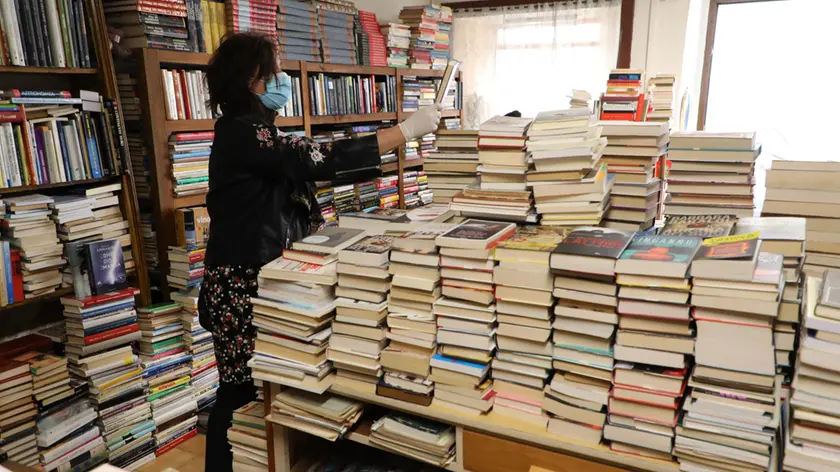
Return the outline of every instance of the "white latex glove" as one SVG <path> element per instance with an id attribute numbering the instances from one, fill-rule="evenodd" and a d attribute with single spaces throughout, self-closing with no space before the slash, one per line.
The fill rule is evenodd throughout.
<path id="1" fill-rule="evenodd" d="M 410 117 L 398 125 L 407 142 L 408 141 L 433 132 L 437 130 L 441 117 L 442 105 L 429 105 L 420 108 L 417 112 L 413 113 Z"/>

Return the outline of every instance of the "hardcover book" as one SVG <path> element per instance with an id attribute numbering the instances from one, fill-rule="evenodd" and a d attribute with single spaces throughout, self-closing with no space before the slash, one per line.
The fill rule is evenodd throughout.
<path id="1" fill-rule="evenodd" d="M 393 236 L 376 235 L 368 237 L 353 245 L 348 247 L 345 251 L 374 254 L 381 254 L 389 252 L 394 238 Z"/>
<path id="2" fill-rule="evenodd" d="M 806 218 L 759 217 L 753 218 L 742 218 L 738 220 L 735 229 L 735 234 L 741 234 L 759 232 L 761 240 L 779 240 L 802 241 L 806 240 Z"/>
<path id="3" fill-rule="evenodd" d="M 700 237 L 656 236 L 636 236 L 630 243 L 627 249 L 623 251 L 618 259 L 622 260 L 682 263 L 689 263 L 692 259 L 701 245 L 702 241 Z"/>
<path id="4" fill-rule="evenodd" d="M 516 224 L 474 219 L 468 219 L 449 231 L 436 238 L 435 242 L 438 246 L 468 249 L 486 249 L 498 241 L 506 238 L 512 235 L 516 228 Z"/>
<path id="5" fill-rule="evenodd" d="M 552 252 L 566 237 L 566 231 L 562 229 L 549 228 L 530 226 L 519 227 L 513 236 L 496 246 L 496 253 L 498 258 L 499 252 L 504 250 L 519 251 Z"/>
<path id="6" fill-rule="evenodd" d="M 736 215 L 692 215 L 684 216 L 680 215 L 678 216 L 669 216 L 666 221 L 665 225 L 659 234 L 665 236 L 695 236 L 703 238 L 711 238 L 731 235 L 735 223 L 739 221 Z"/>
<path id="7" fill-rule="evenodd" d="M 635 233 L 596 227 L 583 227 L 576 229 L 569 233 L 563 241 L 557 245 L 553 252 L 555 254 L 561 254 L 618 259 L 631 242 Z"/>
<path id="8" fill-rule="evenodd" d="M 836 270 L 826 270 L 824 274 L 818 307 L 821 306 L 826 306 L 840 309 L 840 271 Z"/>
<path id="9" fill-rule="evenodd" d="M 119 239 L 92 242 L 87 244 L 85 253 L 92 295 L 100 295 L 121 290 L 128 288 L 121 243 Z"/>
<path id="10" fill-rule="evenodd" d="M 364 238 L 366 234 L 361 230 L 334 227 L 324 229 L 297 242 L 293 243 L 292 248 L 296 250 L 327 254 L 335 254 L 347 247 L 354 244 Z"/>
<path id="11" fill-rule="evenodd" d="M 704 240 L 696 256 L 696 260 L 733 260 L 737 259 L 750 260 L 754 258 L 760 246 L 759 232 L 730 236 L 711 238 Z"/>

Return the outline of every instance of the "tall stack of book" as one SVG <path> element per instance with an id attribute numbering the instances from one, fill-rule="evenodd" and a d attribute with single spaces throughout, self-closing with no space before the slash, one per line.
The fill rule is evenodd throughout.
<path id="1" fill-rule="evenodd" d="M 335 303 L 334 286 L 337 281 L 337 253 L 359 241 L 366 235 L 363 231 L 338 228 L 327 228 L 294 243 L 290 249 L 285 250 L 283 256 L 261 268 L 259 296 L 252 298 L 254 317 L 253 323 L 258 330 L 254 354 L 248 365 L 257 379 L 279 383 L 310 391 L 322 393 L 330 386 L 334 377 L 327 353 L 331 331 L 330 325 L 335 315 Z"/>
<path id="2" fill-rule="evenodd" d="M 318 25 L 318 15 L 314 4 L 295 0 L 278 0 L 278 10 L 276 20 L 278 51 L 278 58 L 285 60 L 297 60 L 311 62 L 320 62 L 321 58 L 320 51 L 320 42 L 321 34 Z"/>
<path id="3" fill-rule="evenodd" d="M 432 68 L 433 60 L 433 54 L 436 48 L 437 35 L 439 31 L 438 21 L 441 14 L 440 8 L 434 5 L 407 6 L 400 11 L 399 18 L 404 24 L 410 28 L 411 34 L 409 56 L 409 64 L 411 68 L 428 70 Z"/>
<path id="4" fill-rule="evenodd" d="M 599 444 L 607 415 L 608 400 L 614 368 L 613 351 L 615 327 L 618 322 L 616 307 L 618 303 L 615 276 L 616 262 L 633 237 L 633 233 L 594 227 L 583 227 L 572 230 L 550 255 L 550 267 L 555 276 L 553 280 L 553 294 L 557 301 L 554 310 L 553 355 L 555 372 L 543 401 L 543 410 L 551 415 L 548 424 L 549 432 L 561 435 L 570 435 L 592 444 Z"/>
<path id="5" fill-rule="evenodd" d="M 715 470 L 737 468 L 749 470 L 771 470 L 775 468 L 778 429 L 781 423 L 781 376 L 776 376 L 773 328 L 784 283 L 783 256 L 759 251 L 761 243 L 754 234 L 705 240 L 701 259 L 694 262 L 691 269 L 693 277 L 692 302 L 697 330 L 697 338 L 694 350 L 695 362 L 689 385 L 691 389 L 683 405 L 683 420 L 677 432 L 674 453 L 683 465 L 703 464 Z M 743 258 L 732 258 L 732 248 L 742 250 Z M 728 259 L 713 259 L 726 254 Z"/>
<path id="6" fill-rule="evenodd" d="M 840 466 L 837 444 L 830 439 L 837 434 L 838 403 L 837 398 L 832 392 L 838 388 L 838 379 L 836 374 L 838 338 L 840 334 L 840 321 L 836 297 L 839 271 L 828 269 L 819 277 L 807 276 L 805 284 L 804 306 L 802 322 L 804 326 L 797 360 L 793 391 L 784 413 L 784 469 L 789 470 L 830 470 Z"/>
<path id="7" fill-rule="evenodd" d="M 38 410 L 33 397 L 34 386 L 30 366 L 27 362 L 16 361 L 9 359 L 0 359 L 0 394 L 4 400 L 0 409 L 0 457 L 28 466 L 34 466 L 39 463 L 38 448 L 36 442 L 36 428 L 35 420 L 38 414 Z"/>
<path id="8" fill-rule="evenodd" d="M 438 327 L 437 339 L 440 351 L 432 360 L 432 374 L 430 378 L 436 383 L 464 389 L 471 395 L 484 395 L 489 386 L 487 382 L 492 356 L 497 344 L 496 337 L 496 299 L 493 273 L 496 263 L 493 257 L 493 247 L 501 241 L 510 238 L 515 230 L 515 224 L 469 219 L 435 239 L 441 253 L 442 298 L 434 304 Z M 463 399 L 464 393 L 450 391 L 448 396 L 442 399 L 442 405 L 477 414 L 487 411 L 493 402 L 482 401 L 480 405 L 473 405 Z M 518 343 L 518 338 L 510 337 L 505 340 L 507 349 Z"/>
<path id="9" fill-rule="evenodd" d="M 354 191 L 355 195 L 354 202 L 354 211 L 359 212 L 367 211 L 378 207 L 379 199 L 379 194 L 374 181 L 367 181 L 354 184 Z"/>
<path id="10" fill-rule="evenodd" d="M 0 16 L 0 26 L 4 33 L 0 39 L 0 65 L 66 68 L 85 68 L 96 67 L 95 54 L 91 54 L 90 50 L 93 46 L 89 43 L 88 32 L 93 27 L 86 22 L 95 16 L 89 12 L 89 6 L 81 1 L 59 1 L 50 4 L 35 2 L 16 3 L 4 5 L 4 15 Z"/>
<path id="11" fill-rule="evenodd" d="M 123 32 L 119 44 L 126 48 L 145 48 L 164 49 L 182 51 L 198 51 L 194 46 L 190 37 L 190 32 L 194 37 L 197 33 L 195 20 L 203 21 L 200 11 L 196 18 L 196 7 L 200 7 L 199 3 L 194 0 L 176 0 L 168 1 L 163 4 L 148 5 L 141 3 L 126 4 L 115 0 L 104 0 L 104 11 L 108 24 Z"/>
<path id="12" fill-rule="evenodd" d="M 319 205 L 322 215 L 327 226 L 334 225 L 337 221 L 337 214 L 334 203 L 334 189 L 331 182 L 317 182 L 316 199 Z"/>
<path id="13" fill-rule="evenodd" d="M 74 466 L 78 466 L 82 469 L 86 470 L 107 460 L 106 447 L 99 429 L 95 423 L 97 416 L 97 411 L 88 399 L 78 398 L 73 401 L 43 413 L 37 422 L 38 436 L 37 441 L 42 470 L 67 470 Z"/>
<path id="14" fill-rule="evenodd" d="M 357 29 L 357 35 L 359 51 L 360 64 L 373 66 L 388 67 L 388 63 L 386 49 L 386 41 L 381 31 L 375 14 L 367 11 L 359 11 L 358 15 L 361 27 Z"/>
<path id="15" fill-rule="evenodd" d="M 597 226 L 610 206 L 610 183 L 605 166 L 600 165 L 601 155 L 607 143 L 605 138 L 600 137 L 601 127 L 593 123 L 588 109 L 579 108 L 559 111 L 540 112 L 528 130 L 528 159 L 533 161 L 536 170 L 527 172 L 525 176 L 527 184 L 532 187 L 541 224 L 547 226 L 573 227 L 582 225 Z"/>
<path id="16" fill-rule="evenodd" d="M 437 345 L 437 330 L 433 308 L 441 294 L 439 256 L 435 238 L 451 229 L 453 224 L 430 223 L 394 239 L 391 246 L 389 272 L 392 276 L 390 293 L 388 297 L 387 335 L 390 345 L 382 351 L 380 361 L 385 373 L 377 389 L 378 394 L 425 405 L 431 404 L 434 384 L 426 378 L 430 375 L 430 362 Z"/>
<path id="17" fill-rule="evenodd" d="M 328 393 L 319 394 L 295 389 L 286 389 L 274 396 L 271 402 L 270 421 L 294 428 L 301 428 L 311 434 L 331 441 L 335 441 L 349 431 L 362 416 L 364 405 L 360 402 Z"/>
<path id="18" fill-rule="evenodd" d="M 608 142 L 601 161 L 607 165 L 609 173 L 616 175 L 611 194 L 611 208 L 605 215 L 605 226 L 623 230 L 647 230 L 661 216 L 665 185 L 661 176 L 668 150 L 669 134 L 667 123 L 602 122 L 602 135 L 606 136 Z"/>
<path id="19" fill-rule="evenodd" d="M 49 204 L 52 213 L 50 217 L 56 225 L 62 239 L 68 243 L 74 240 L 88 240 L 98 236 L 83 229 L 81 233 L 76 229 L 83 228 L 90 228 L 91 223 L 96 224 L 93 217 L 92 204 L 96 201 L 92 197 L 69 195 L 71 196 L 54 196 L 54 202 Z M 71 270 L 65 266 L 62 272 L 65 287 L 73 284 Z"/>
<path id="20" fill-rule="evenodd" d="M 702 242 L 702 238 L 686 236 L 652 236 L 640 234 L 635 236 L 615 264 L 619 288 L 618 297 L 619 328 L 613 350 L 615 360 L 629 366 L 618 370 L 623 376 L 621 380 L 614 376 L 608 407 L 609 417 L 603 434 L 614 450 L 670 461 L 681 400 L 684 392 L 689 356 L 694 353 L 694 337 L 690 317 L 688 269 Z M 662 383 L 644 382 L 648 376 L 679 380 L 681 384 L 678 388 L 663 389 Z"/>
<path id="21" fill-rule="evenodd" d="M 411 43 L 411 31 L 410 27 L 399 23 L 389 23 L 380 27 L 380 31 L 386 38 L 386 43 L 388 51 L 387 63 L 387 67 L 398 68 L 408 68 L 409 50 Z"/>
<path id="22" fill-rule="evenodd" d="M 180 290 L 187 290 L 200 287 L 204 276 L 204 260 L 207 248 L 201 247 L 192 248 L 180 246 L 171 246 L 168 251 L 169 268 L 170 272 L 167 276 L 167 281 L 168 285 Z"/>
<path id="23" fill-rule="evenodd" d="M 665 215 L 690 215 L 731 214 L 741 217 L 753 217 L 755 206 L 753 201 L 755 177 L 754 173 L 755 161 L 760 153 L 760 147 L 756 148 L 755 133 L 722 133 L 696 132 L 694 133 L 676 133 L 671 136 L 668 158 L 671 164 L 668 180 L 669 201 L 665 207 Z"/>
<path id="24" fill-rule="evenodd" d="M 212 147 L 214 132 L 178 133 L 172 134 L 169 139 L 169 148 L 172 164 L 173 196 L 178 197 L 207 193 L 209 186 L 209 158 Z"/>
<path id="25" fill-rule="evenodd" d="M 455 460 L 455 428 L 450 425 L 436 422 L 396 412 L 391 412 L 375 422 L 371 428 L 370 442 L 378 447 L 411 457 L 423 462 L 439 467 L 444 467 Z"/>
<path id="26" fill-rule="evenodd" d="M 338 185 L 333 188 L 333 193 L 334 205 L 337 215 L 355 211 L 355 207 L 354 205 L 356 198 L 355 188 L 353 184 L 347 184 L 345 185 Z"/>
<path id="27" fill-rule="evenodd" d="M 190 383 L 193 388 L 199 413 L 208 409 L 215 401 L 219 380 L 219 376 L 213 343 L 212 334 L 203 328 L 199 323 L 198 310 L 198 289 L 192 289 L 188 291 L 171 293 L 170 297 L 180 305 L 179 317 L 184 331 L 185 348 L 192 357 L 189 365 L 191 369 L 191 378 Z"/>
<path id="28" fill-rule="evenodd" d="M 379 361 L 382 349 L 387 345 L 386 330 L 387 305 L 386 300 L 390 285 L 391 276 L 388 269 L 390 247 L 393 237 L 379 235 L 368 237 L 338 252 L 338 282 L 336 293 L 336 318 L 333 322 L 329 348 L 327 355 L 337 370 L 337 382 L 374 394 L 382 371 Z"/>
<path id="29" fill-rule="evenodd" d="M 600 108 L 600 121 L 645 121 L 647 110 L 646 99 L 643 90 L 644 70 L 638 69 L 612 69 L 609 75 L 605 93 L 601 95 Z"/>
<path id="30" fill-rule="evenodd" d="M 255 32 L 267 35 L 272 38 L 277 37 L 276 22 L 277 0 L 225 0 L 225 22 L 227 31 L 234 34 L 245 32 Z"/>
<path id="31" fill-rule="evenodd" d="M 24 362 L 30 365 L 34 391 L 34 397 L 40 411 L 55 407 L 57 403 L 65 400 L 76 393 L 75 384 L 71 381 L 66 359 L 53 355 L 32 351 L 13 358 L 15 361 Z"/>
<path id="32" fill-rule="evenodd" d="M 379 208 L 395 208 L 399 206 L 398 181 L 398 175 L 387 175 L 376 179 L 375 180 L 379 195 Z"/>
<path id="33" fill-rule="evenodd" d="M 450 36 L 452 27 L 452 11 L 451 7 L 445 6 L 439 6 L 440 11 L 438 21 L 438 30 L 435 35 L 435 41 L 434 50 L 432 53 L 432 69 L 437 70 L 445 69 L 449 60 L 451 52 Z"/>
<path id="34" fill-rule="evenodd" d="M 647 115 L 647 121 L 662 121 L 670 123 L 673 113 L 674 87 L 676 80 L 676 76 L 672 74 L 664 74 L 660 73 L 654 76 L 648 78 L 648 95 L 650 106 Z"/>
<path id="35" fill-rule="evenodd" d="M 358 64 L 356 41 L 354 33 L 355 16 L 358 12 L 352 2 L 331 0 L 322 0 L 316 3 L 321 37 L 321 55 L 323 63 L 348 64 Z"/>
<path id="36" fill-rule="evenodd" d="M 477 149 L 478 141 L 478 131 L 472 130 L 459 130 L 439 129 L 437 132 L 436 151 L 430 152 L 424 162 L 424 171 L 427 177 L 429 188 L 434 192 L 434 203 L 449 203 L 465 186 L 475 183 L 479 161 Z"/>
<path id="37" fill-rule="evenodd" d="M 552 282 L 549 266 L 549 254 L 563 238 L 563 232 L 559 233 L 550 228 L 522 227 L 511 237 L 496 245 L 493 258 L 498 264 L 493 270 L 494 296 L 497 315 L 496 342 L 498 349 L 492 362 L 493 389 L 496 393 L 494 401 L 494 412 L 504 416 L 537 424 L 541 428 L 545 428 L 547 419 L 541 409 L 544 386 L 552 368 L 551 347 L 550 343 L 553 300 L 551 296 Z"/>
<path id="38" fill-rule="evenodd" d="M 251 471 L 269 472 L 268 463 L 267 441 L 264 405 L 262 401 L 256 401 L 247 404 L 233 412 L 232 425 L 227 431 L 227 437 L 233 453 L 233 465 L 237 470 L 242 469 Z"/>
<path id="39" fill-rule="evenodd" d="M 433 203 L 433 192 L 428 189 L 428 182 L 424 171 L 410 171 L 404 173 L 404 201 L 406 208 L 412 208 Z"/>

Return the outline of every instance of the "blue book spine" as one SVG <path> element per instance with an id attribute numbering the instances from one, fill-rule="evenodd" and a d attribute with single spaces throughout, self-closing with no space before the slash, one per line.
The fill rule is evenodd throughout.
<path id="1" fill-rule="evenodd" d="M 66 136 L 63 128 L 60 123 L 56 123 L 56 128 L 58 133 L 60 145 L 61 147 L 60 151 L 62 155 L 67 181 L 77 180 L 77 176 L 72 175 L 72 167 L 69 160 L 69 149 L 67 145 Z"/>
<path id="2" fill-rule="evenodd" d="M 14 289 L 12 267 L 11 262 L 10 243 L 7 241 L 3 241 L 3 260 L 5 268 L 5 281 L 9 304 L 15 303 L 14 294 Z"/>
<path id="3" fill-rule="evenodd" d="M 104 332 L 124 326 L 129 325 L 136 323 L 136 318 L 130 318 L 128 319 L 116 321 L 92 328 L 85 329 L 84 332 L 85 337 L 96 334 Z"/>
<path id="4" fill-rule="evenodd" d="M 458 359 L 447 357 L 440 354 L 434 354 L 433 359 L 440 361 L 449 363 L 464 366 L 472 369 L 481 370 L 485 369 L 486 365 L 466 361 Z"/>
<path id="5" fill-rule="evenodd" d="M 172 159 L 181 159 L 195 157 L 209 157 L 211 153 L 208 151 L 192 151 L 194 152 L 180 153 L 175 153 L 171 154 Z"/>
<path id="6" fill-rule="evenodd" d="M 100 165 L 100 159 L 98 147 L 95 137 L 90 117 L 83 113 L 82 118 L 84 124 L 85 132 L 85 136 L 87 144 L 91 171 L 93 178 L 102 178 L 102 173 Z"/>
<path id="7" fill-rule="evenodd" d="M 82 318 L 85 319 L 93 317 L 107 313 L 111 313 L 127 308 L 132 308 L 136 305 L 133 300 L 114 306 L 90 311 L 82 314 Z"/>

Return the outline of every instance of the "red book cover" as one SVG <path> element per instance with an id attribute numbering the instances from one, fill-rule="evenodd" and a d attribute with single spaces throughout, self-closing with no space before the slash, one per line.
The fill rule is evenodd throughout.
<path id="1" fill-rule="evenodd" d="M 52 348 L 53 342 L 48 338 L 34 334 L 29 335 L 0 344 L 0 359 L 10 359 L 26 352 L 35 351 L 47 352 Z"/>
<path id="2" fill-rule="evenodd" d="M 0 122 L 21 122 L 25 121 L 25 112 L 21 109 L 17 111 L 12 111 L 0 110 Z"/>
<path id="3" fill-rule="evenodd" d="M 176 106 L 178 119 L 182 120 L 185 119 L 184 106 L 184 100 L 182 94 L 181 85 L 181 81 L 180 79 L 181 75 L 179 70 L 171 70 L 170 72 L 173 76 Z"/>
<path id="4" fill-rule="evenodd" d="M 172 135 L 171 134 L 170 141 L 183 142 L 191 141 L 210 140 L 214 139 L 214 132 L 210 131 L 206 132 L 180 133 Z"/>
<path id="5" fill-rule="evenodd" d="M 187 82 L 186 75 L 185 71 L 181 70 L 177 70 L 179 78 L 180 84 L 180 88 L 183 101 L 184 115 L 185 119 L 193 119 L 192 113 L 190 99 L 189 87 Z"/>
<path id="6" fill-rule="evenodd" d="M 190 254 L 190 258 L 189 259 L 190 263 L 192 263 L 202 261 L 205 259 L 205 253 L 203 250 L 202 252 L 194 254 Z"/>
<path id="7" fill-rule="evenodd" d="M 139 4 L 135 7 L 131 7 L 136 11 L 142 13 L 151 13 L 185 18 L 187 15 L 186 10 L 181 10 L 175 9 L 168 7 L 162 7 L 154 6 L 146 4 Z"/>
<path id="8" fill-rule="evenodd" d="M 13 295 L 15 300 L 24 300 L 23 282 L 22 275 L 22 268 L 20 262 L 20 250 L 15 249 L 11 251 L 11 262 L 13 278 Z"/>
<path id="9" fill-rule="evenodd" d="M 631 112 L 602 112 L 600 119 L 607 121 L 634 121 L 634 114 Z"/>
<path id="10" fill-rule="evenodd" d="M 271 8 L 272 10 L 277 7 L 276 1 L 268 0 L 227 0 L 225 6 L 230 6 L 246 8 L 261 8 L 261 6 L 266 6 L 263 8 Z"/>
<path id="11" fill-rule="evenodd" d="M 122 290 L 101 295 L 86 297 L 81 299 L 73 297 L 62 297 L 60 300 L 63 304 L 77 307 L 86 308 L 123 299 L 132 298 L 140 291 L 135 288 L 131 287 Z"/>
<path id="12" fill-rule="evenodd" d="M 179 438 L 174 440 L 168 444 L 161 448 L 156 451 L 156 455 L 159 456 L 171 450 L 185 442 L 189 439 L 197 435 L 198 431 L 194 429 Z"/>
<path id="13" fill-rule="evenodd" d="M 191 377 L 195 377 L 199 375 L 204 372 L 216 367 L 217 363 L 215 360 L 198 369 L 191 372 Z"/>
<path id="14" fill-rule="evenodd" d="M 101 333 L 85 337 L 84 340 L 85 345 L 90 345 L 116 338 L 138 331 L 139 329 L 138 324 L 131 324 Z"/>
<path id="15" fill-rule="evenodd" d="M 638 98 L 638 102 L 635 116 L 633 121 L 639 122 L 643 121 L 645 113 L 645 93 L 640 93 Z"/>

